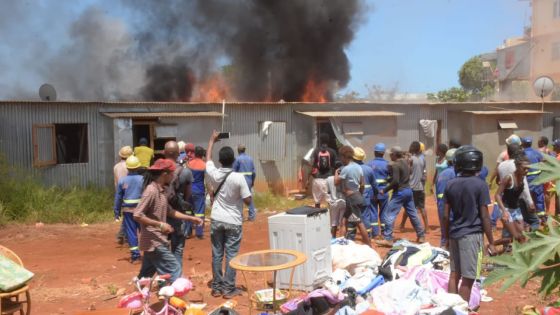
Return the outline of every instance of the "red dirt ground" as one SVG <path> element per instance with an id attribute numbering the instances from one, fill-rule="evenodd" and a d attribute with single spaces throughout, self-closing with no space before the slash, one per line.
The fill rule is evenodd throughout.
<path id="1" fill-rule="evenodd" d="M 12 249 L 22 258 L 26 267 L 36 274 L 31 283 L 32 314 L 72 314 L 90 309 L 100 310 L 115 307 L 119 298 L 113 297 L 114 292 L 119 291 L 128 293 L 134 290 L 129 280 L 138 273 L 139 265 L 132 265 L 127 261 L 128 255 L 126 248 L 116 245 L 114 236 L 118 228 L 118 224 L 109 223 L 83 227 L 75 225 L 49 225 L 41 227 L 17 225 L 0 229 L 0 244 Z M 196 287 L 188 296 L 190 299 L 201 300 L 208 304 L 206 311 L 210 310 L 224 302 L 222 298 L 212 298 L 206 284 L 211 278 L 211 253 L 207 228 L 205 240 L 187 239 L 184 262 L 186 274 L 191 278 Z M 494 302 L 482 303 L 479 314 L 521 314 L 520 309 L 526 304 L 543 305 L 545 302 L 537 296 L 538 281 L 532 280 L 525 289 L 515 286 L 504 293 L 499 293 L 496 286 L 488 288 L 489 295 L 494 298 Z M 272 214 L 260 213 L 256 222 L 245 223 L 240 253 L 268 248 L 267 216 Z M 431 244 L 439 244 L 438 221 L 433 198 L 427 198 L 427 205 L 430 216 L 430 232 L 427 239 Z M 238 305 L 237 310 L 242 314 L 248 314 L 248 303 L 246 295 L 237 298 Z M 416 239 L 409 222 L 408 229 L 403 233 L 396 232 L 396 237 Z M 382 257 L 386 253 L 386 249 L 376 248 Z M 244 285 L 241 278 L 238 274 L 238 285 Z M 262 280 L 257 282 L 262 285 Z"/>

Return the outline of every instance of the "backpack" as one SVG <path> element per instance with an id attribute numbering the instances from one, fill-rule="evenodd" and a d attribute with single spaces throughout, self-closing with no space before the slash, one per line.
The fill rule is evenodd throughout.
<path id="1" fill-rule="evenodd" d="M 179 191 L 180 189 L 180 182 L 179 178 L 182 171 L 183 171 L 183 167 L 177 167 L 173 174 L 173 178 L 171 182 L 166 189 L 165 194 L 167 198 L 168 203 L 173 209 L 178 210 L 182 212 L 186 210 L 182 208 L 183 200 L 181 200 L 183 193 Z"/>
<path id="2" fill-rule="evenodd" d="M 324 153 L 323 151 L 319 151 L 317 155 L 316 168 L 321 172 L 326 172 L 330 170 L 331 168 L 331 155 L 329 151 L 325 149 Z"/>

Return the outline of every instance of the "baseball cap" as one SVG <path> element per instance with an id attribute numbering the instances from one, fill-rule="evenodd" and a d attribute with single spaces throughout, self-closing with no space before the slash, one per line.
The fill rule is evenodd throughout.
<path id="1" fill-rule="evenodd" d="M 456 148 L 452 148 L 447 151 L 445 155 L 445 159 L 448 161 L 452 161 L 455 153 L 457 149 Z"/>
<path id="2" fill-rule="evenodd" d="M 506 144 L 521 144 L 521 140 L 520 137 L 514 134 L 513 134 L 510 136 L 505 140 Z"/>
<path id="3" fill-rule="evenodd" d="M 175 162 L 169 159 L 158 159 L 153 165 L 149 167 L 149 170 L 158 171 L 168 171 L 172 172 L 176 170 L 176 166 Z"/>
<path id="4" fill-rule="evenodd" d="M 386 150 L 386 145 L 383 143 L 377 143 L 374 148 L 374 152 L 385 152 Z"/>
<path id="5" fill-rule="evenodd" d="M 394 146 L 390 149 L 390 153 L 402 153 L 403 151 L 401 147 L 399 146 Z"/>
<path id="6" fill-rule="evenodd" d="M 521 139 L 523 143 L 531 143 L 533 142 L 533 138 L 530 136 L 526 136 L 528 137 L 524 137 Z"/>
<path id="7" fill-rule="evenodd" d="M 243 144 L 239 144 L 238 146 L 238 150 L 245 150 L 246 148 L 247 147 Z"/>
<path id="8" fill-rule="evenodd" d="M 354 150 L 354 152 L 353 159 L 358 161 L 362 161 L 364 160 L 366 155 L 364 150 L 363 149 L 359 147 L 355 147 Z"/>
<path id="9" fill-rule="evenodd" d="M 185 151 L 193 151 L 194 153 L 195 147 L 193 143 L 192 143 L 189 143 L 185 144 Z"/>

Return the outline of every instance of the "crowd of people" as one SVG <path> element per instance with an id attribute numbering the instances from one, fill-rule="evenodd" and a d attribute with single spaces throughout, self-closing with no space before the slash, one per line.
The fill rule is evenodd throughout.
<path id="1" fill-rule="evenodd" d="M 483 164 L 483 154 L 472 145 L 462 145 L 456 141 L 438 145 L 436 151 L 435 172 L 430 186 L 436 200 L 440 234 L 440 246 L 450 252 L 452 274 L 448 292 L 460 294 L 468 302 L 473 281 L 479 276 L 481 257 L 484 249 L 491 255 L 510 250 L 512 241 L 526 242 L 523 232 L 537 229 L 546 219 L 553 193 L 553 183 L 537 184 L 532 181 L 541 173 L 529 165 L 543 161 L 543 155 L 555 156 L 560 160 L 560 139 L 553 142 L 553 150 L 548 149 L 548 139 L 542 136 L 538 142 L 538 150 L 532 147 L 533 138 L 512 135 L 506 139 L 507 148 L 499 155 L 489 183 L 485 182 L 490 172 Z M 378 142 L 373 149 L 374 158 L 367 162 L 365 150 L 359 147 L 342 146 L 337 152 L 328 147 L 329 137 L 322 134 L 319 147 L 315 149 L 310 159 L 313 197 L 316 208 L 324 204 L 330 209 L 332 238 L 339 236 L 354 240 L 358 231 L 363 243 L 370 246 L 393 247 L 394 226 L 401 209 L 405 209 L 400 226 L 402 232 L 409 217 L 416 234 L 418 243 L 423 243 L 429 230 L 427 210 L 425 206 L 426 164 L 423 143 L 413 140 L 407 152 L 397 145 L 389 149 L 389 160 L 385 160 L 386 145 Z M 498 220 L 503 224 L 502 237 L 494 241 L 493 232 Z M 490 189 L 495 182 L 497 189 L 492 203 Z M 485 247 L 483 235 L 488 239 Z M 558 215 L 558 205 L 555 211 Z"/>
<path id="2" fill-rule="evenodd" d="M 208 191 L 211 206 L 210 235 L 212 254 L 212 296 L 231 298 L 241 293 L 235 286 L 235 270 L 229 267 L 229 261 L 237 255 L 242 238 L 243 204 L 249 207 L 247 220 L 254 221 L 256 214 L 251 191 L 256 174 L 252 158 L 246 152 L 245 145 L 239 145 L 237 159 L 232 148 L 228 146 L 223 147 L 218 151 L 219 168 L 215 165 L 212 159 L 213 146 L 218 139 L 219 132 L 212 132 L 207 149 L 189 143 L 169 141 L 165 144 L 162 158 L 156 159 L 154 150 L 148 146 L 148 139 L 140 138 L 134 150 L 128 145 L 119 150 L 120 161 L 114 166 L 115 188 L 114 213 L 116 221 L 122 221 L 121 229 L 117 235 L 117 241 L 121 243 L 128 242 L 130 253 L 130 263 L 141 264 L 138 277 L 150 277 L 156 274 L 169 274 L 172 282 L 183 275 L 183 249 L 187 238 L 204 239 L 203 231 L 205 222 L 206 196 Z"/>
<path id="3" fill-rule="evenodd" d="M 211 203 L 210 234 L 212 257 L 212 296 L 230 298 L 240 294 L 235 285 L 235 270 L 229 267 L 229 261 L 238 254 L 242 237 L 243 205 L 248 205 L 247 221 L 254 221 L 257 213 L 251 195 L 256 176 L 254 164 L 244 145 L 238 145 L 237 158 L 232 147 L 224 146 L 218 152 L 219 168 L 212 161 L 213 144 L 219 140 L 219 133 L 213 132 L 206 149 L 189 143 L 170 141 L 165 144 L 162 158 L 154 160 L 154 150 L 149 148 L 147 139 L 140 139 L 136 148 L 125 146 L 118 152 L 121 159 L 115 166 L 115 220 L 123 222 L 118 241 L 126 239 L 130 248 L 130 262 L 141 264 L 139 276 L 151 276 L 155 273 L 170 274 L 173 281 L 182 275 L 183 250 L 186 238 L 204 239 L 205 208 L 208 194 Z M 531 164 L 543 161 L 543 155 L 552 155 L 560 159 L 560 139 L 553 142 L 553 150 L 548 149 L 548 138 L 540 137 L 537 150 L 532 147 L 532 138 L 513 135 L 506 140 L 507 147 L 498 157 L 488 183 L 489 170 L 483 166 L 483 154 L 472 145 L 462 145 L 454 141 L 436 147 L 435 173 L 430 184 L 437 206 L 440 235 L 439 245 L 450 252 L 451 264 L 450 293 L 458 293 L 468 302 L 471 287 L 478 274 L 483 250 L 492 255 L 509 250 L 513 240 L 525 242 L 524 231 L 537 229 L 545 220 L 554 189 L 552 182 L 543 185 L 533 183 L 540 170 L 530 168 Z M 361 241 L 368 246 L 392 247 L 395 236 L 394 226 L 401 209 L 405 208 L 400 225 L 401 232 L 409 218 L 415 231 L 417 243 L 424 243 L 429 232 L 428 212 L 425 205 L 427 176 L 424 144 L 414 140 L 407 151 L 396 145 L 389 149 L 381 142 L 373 147 L 374 158 L 368 161 L 364 148 L 345 145 L 335 150 L 328 146 L 329 136 L 321 135 L 319 145 L 312 153 L 310 161 L 312 182 L 311 187 L 315 207 L 325 206 L 330 210 L 332 238 L 343 237 L 354 240 L 359 233 Z M 500 220 L 504 226 L 501 238 L 494 240 L 493 229 Z M 498 186 L 492 202 L 489 190 L 495 181 Z M 484 235 L 488 243 L 484 247 Z"/>

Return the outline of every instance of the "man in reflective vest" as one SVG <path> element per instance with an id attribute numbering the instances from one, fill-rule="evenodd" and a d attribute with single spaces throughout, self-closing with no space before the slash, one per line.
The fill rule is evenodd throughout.
<path id="1" fill-rule="evenodd" d="M 248 186 L 251 191 L 253 191 L 254 182 L 256 177 L 255 169 L 254 165 L 253 160 L 249 155 L 245 153 L 246 149 L 245 145 L 241 144 L 238 147 L 238 156 L 235 161 L 233 165 L 233 171 L 242 174 L 245 178 Z M 256 218 L 256 210 L 254 204 L 253 198 L 252 197 L 249 205 L 248 218 L 249 221 L 254 221 Z"/>
<path id="2" fill-rule="evenodd" d="M 384 227 L 384 222 L 381 221 L 382 215 L 386 208 L 388 203 L 388 192 L 382 193 L 379 191 L 383 190 L 384 192 L 387 185 L 387 179 L 389 175 L 389 171 L 388 168 L 389 162 L 383 158 L 386 150 L 386 145 L 383 143 L 377 143 L 374 148 L 374 152 L 375 158 L 367 163 L 373 170 L 374 175 L 376 183 L 378 190 L 376 197 L 373 201 L 373 207 L 377 217 L 379 221 L 372 222 L 373 229 L 380 226 L 382 231 Z"/>
<path id="3" fill-rule="evenodd" d="M 139 226 L 133 217 L 133 213 L 141 198 L 143 190 L 143 176 L 138 173 L 141 164 L 138 158 L 134 156 L 131 156 L 126 159 L 126 166 L 128 170 L 128 175 L 120 179 L 117 184 L 114 202 L 114 209 L 115 219 L 119 219 L 122 211 L 124 229 L 129 245 L 131 255 L 130 262 L 135 263 L 140 262 L 140 252 L 138 246 L 138 236 Z"/>
<path id="4" fill-rule="evenodd" d="M 527 182 L 529 183 L 529 187 L 534 204 L 535 204 L 536 214 L 542 219 L 545 215 L 545 202 L 544 189 L 543 184 L 536 185 L 531 182 L 542 172 L 536 169 L 531 168 L 527 174 Z M 531 163 L 532 164 L 541 162 L 543 159 L 542 155 L 539 151 L 532 148 L 532 137 L 524 137 L 522 140 L 522 146 L 525 154 Z"/>
<path id="5" fill-rule="evenodd" d="M 195 216 L 199 218 L 203 221 L 203 224 L 196 226 L 195 230 L 197 239 L 203 239 L 203 234 L 206 202 L 205 193 L 205 176 L 206 164 L 203 159 L 205 152 L 204 148 L 196 145 L 194 152 L 195 153 L 194 158 L 187 162 L 187 167 L 191 170 L 193 177 L 191 200 L 192 209 Z M 190 236 L 192 225 L 189 221 L 187 236 Z"/>
<path id="6" fill-rule="evenodd" d="M 444 193 L 448 182 L 452 179 L 456 177 L 456 175 L 453 164 L 453 160 L 454 154 L 457 149 L 453 148 L 448 150 L 445 155 L 445 158 L 447 162 L 447 168 L 441 171 L 438 175 L 436 181 L 435 188 L 437 200 L 437 207 L 441 233 L 440 242 L 440 248 L 447 244 L 447 240 L 445 237 L 443 229 L 444 211 L 445 206 Z"/>
<path id="7" fill-rule="evenodd" d="M 377 187 L 373 170 L 371 167 L 363 162 L 366 156 L 365 151 L 359 147 L 354 147 L 354 153 L 353 160 L 362 168 L 364 180 L 364 190 L 362 194 L 364 198 L 365 206 L 363 214 L 363 219 L 366 230 L 370 236 L 376 237 L 379 235 L 378 214 L 373 204 L 373 201 L 377 192 Z M 349 235 L 351 231 L 349 226 L 348 231 Z M 355 228 L 353 232 L 355 233 Z"/>

